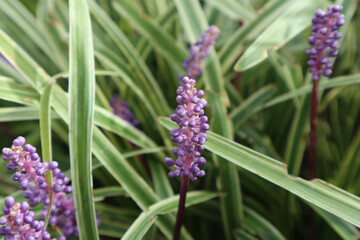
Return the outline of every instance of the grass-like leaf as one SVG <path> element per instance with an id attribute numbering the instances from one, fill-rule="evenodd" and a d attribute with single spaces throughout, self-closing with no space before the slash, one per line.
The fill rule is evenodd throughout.
<path id="1" fill-rule="evenodd" d="M 311 19 L 315 10 L 319 8 L 321 9 L 326 6 L 326 1 L 298 0 L 292 1 L 292 5 L 285 11 L 260 35 L 256 39 L 244 53 L 236 64 L 234 68 L 237 71 L 244 71 L 258 64 L 267 58 L 269 49 L 277 49 L 281 47 L 308 27 L 312 23 L 307 19 Z"/>
<path id="2" fill-rule="evenodd" d="M 156 21 L 149 19 L 149 17 L 137 11 L 132 2 L 122 0 L 118 0 L 113 2 L 114 9 L 120 13 L 120 15 L 127 19 L 155 48 L 157 50 L 173 65 L 179 70 L 182 70 L 182 64 L 183 60 L 187 57 L 187 53 L 184 47 L 179 47 L 174 38 L 173 38 L 162 29 Z"/>
<path id="3" fill-rule="evenodd" d="M 286 165 L 276 160 L 261 154 L 223 137 L 208 131 L 208 142 L 204 145 L 206 149 L 222 157 L 230 162 L 251 172 L 281 187 L 311 203 L 357 226 L 360 226 L 360 198 L 334 186 L 322 180 L 318 179 L 311 181 L 305 180 L 301 178 L 292 176 L 287 173 Z M 174 123 L 168 118 L 162 118 L 161 122 L 166 128 L 170 129 L 174 127 Z"/>
<path id="4" fill-rule="evenodd" d="M 70 16 L 70 55 L 69 78 L 69 141 L 71 166 L 72 184 L 74 191 L 74 201 L 76 209 L 76 215 L 79 235 L 81 239 L 99 239 L 96 223 L 95 208 L 92 194 L 93 190 L 92 177 L 91 155 L 93 127 L 95 86 L 94 61 L 92 33 L 90 18 L 87 4 L 85 0 L 69 0 Z"/>
<path id="5" fill-rule="evenodd" d="M 50 101 L 52 89 L 52 84 L 50 83 L 45 89 L 43 94 L 40 99 L 40 128 L 41 140 L 42 158 L 43 162 L 48 162 L 49 164 L 52 160 L 52 152 L 51 129 L 51 112 Z M 49 195 L 49 205 L 45 220 L 45 229 L 46 229 L 49 219 L 51 213 L 51 209 L 53 202 L 53 189 L 52 191 L 53 176 L 52 171 L 45 172 L 46 181 L 48 181 L 50 194 Z"/>
<path id="6" fill-rule="evenodd" d="M 157 218 L 157 215 L 166 214 L 177 210 L 179 195 L 178 195 L 162 200 L 150 206 L 147 211 L 144 211 L 133 223 L 122 238 L 123 240 L 128 239 L 134 240 L 141 239 L 149 229 Z M 217 193 L 201 191 L 194 191 L 187 194 L 186 205 L 187 207 L 196 204 L 207 201 L 220 195 Z"/>

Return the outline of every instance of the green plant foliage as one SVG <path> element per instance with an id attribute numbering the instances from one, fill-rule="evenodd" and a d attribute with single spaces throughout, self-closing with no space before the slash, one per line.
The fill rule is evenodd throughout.
<path id="1" fill-rule="evenodd" d="M 312 228 L 316 229 L 316 240 L 360 239 L 360 130 L 359 125 L 360 103 L 359 0 L 335 1 L 344 6 L 345 24 L 341 29 L 340 52 L 334 63 L 333 75 L 329 78 L 322 78 L 319 83 L 319 104 L 317 126 L 317 166 L 316 179 L 310 179 L 308 162 L 311 79 L 306 63 L 308 58 L 304 51 L 309 48 L 307 39 L 311 31 L 311 19 L 316 9 L 324 9 L 333 1 L 323 0 L 124 0 L 1 0 L 0 6 L 0 148 L 11 146 L 12 139 L 22 135 L 35 147 L 43 162 L 58 161 L 59 167 L 71 180 L 80 239 L 172 239 L 179 199 L 180 180 L 166 176 L 170 169 L 163 163 L 166 157 L 174 157 L 169 131 L 176 126 L 168 117 L 175 112 L 179 75 L 185 73 L 182 64 L 188 53 L 189 46 L 197 41 L 210 25 L 217 25 L 221 32 L 209 55 L 202 63 L 202 75 L 197 80 L 197 87 L 204 90 L 208 105 L 204 108 L 209 120 L 210 129 L 204 152 L 206 177 L 190 182 L 183 226 L 180 239 L 243 239 L 257 240 L 314 239 Z M 14 196 L 17 201 L 25 201 L 22 192 L 12 178 L 13 172 L 6 169 L 6 162 L 0 160 L 0 208 L 5 207 L 4 198 Z M 113 112 L 111 99 L 118 93 L 121 101 L 126 101 L 138 125 L 130 123 Z M 50 220 L 47 230 L 56 238 L 61 232 L 55 232 Z M 46 180 L 51 183 L 52 176 L 47 171 Z M 41 211 L 41 206 L 33 209 L 38 215 Z"/>

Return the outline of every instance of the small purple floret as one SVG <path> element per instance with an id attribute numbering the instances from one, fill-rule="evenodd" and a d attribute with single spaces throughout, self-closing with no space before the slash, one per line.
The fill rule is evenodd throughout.
<path id="1" fill-rule="evenodd" d="M 340 28 L 345 22 L 345 18 L 343 14 L 339 14 L 343 9 L 343 7 L 339 5 L 333 6 L 329 5 L 326 12 L 320 9 L 315 12 L 315 16 L 312 20 L 313 24 L 311 36 L 307 39 L 309 43 L 313 48 L 306 50 L 306 54 L 310 56 L 310 60 L 306 63 L 310 68 L 310 72 L 313 73 L 313 80 L 316 81 L 320 79 L 320 75 L 323 75 L 327 77 L 331 75 L 333 66 L 330 57 L 337 57 L 339 47 L 336 40 L 341 38 L 341 33 L 337 32 Z"/>

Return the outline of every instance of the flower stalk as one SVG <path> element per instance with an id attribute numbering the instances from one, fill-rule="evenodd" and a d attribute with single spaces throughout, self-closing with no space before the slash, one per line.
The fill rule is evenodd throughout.
<path id="1" fill-rule="evenodd" d="M 312 73 L 313 85 L 312 95 L 311 99 L 310 130 L 309 162 L 309 177 L 312 178 L 316 177 L 316 126 L 318 103 L 318 87 L 321 74 L 322 76 L 328 77 L 332 75 L 333 64 L 331 58 L 337 56 L 339 47 L 337 41 L 337 40 L 341 38 L 341 33 L 337 32 L 345 22 L 345 18 L 344 15 L 339 13 L 343 10 L 343 7 L 339 5 L 333 6 L 329 5 L 326 12 L 320 9 L 315 12 L 315 16 L 312 19 L 313 24 L 311 36 L 307 39 L 312 48 L 307 50 L 306 54 L 310 56 L 310 60 L 306 63 L 310 68 L 310 72 Z"/>
<path id="2" fill-rule="evenodd" d="M 183 176 L 181 181 L 180 196 L 179 202 L 177 215 L 176 222 L 173 234 L 173 240 L 178 240 L 180 236 L 181 228 L 182 228 L 183 220 L 185 212 L 185 205 L 188 188 L 189 182 L 189 177 L 187 176 Z"/>

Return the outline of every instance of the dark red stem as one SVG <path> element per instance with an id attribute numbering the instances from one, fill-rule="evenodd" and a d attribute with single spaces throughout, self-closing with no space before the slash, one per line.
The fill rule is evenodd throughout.
<path id="1" fill-rule="evenodd" d="M 181 182 L 180 197 L 179 202 L 177 215 L 176 222 L 173 235 L 173 240 L 178 240 L 180 236 L 181 226 L 182 228 L 184 214 L 185 210 L 185 206 L 186 198 L 189 182 L 189 177 L 184 175 L 183 174 Z"/>
<path id="2" fill-rule="evenodd" d="M 315 178 L 316 174 L 316 153 L 317 155 L 316 146 L 316 123 L 317 119 L 318 99 L 318 93 L 317 95 L 318 89 L 319 81 L 313 81 L 313 86 L 311 102 L 311 107 L 310 126 L 311 126 L 310 133 L 310 139 L 309 160 L 309 175 L 310 179 Z"/>

